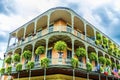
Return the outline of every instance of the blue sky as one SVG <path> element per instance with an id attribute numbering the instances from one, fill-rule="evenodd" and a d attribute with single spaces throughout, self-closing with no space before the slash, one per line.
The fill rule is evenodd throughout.
<path id="1" fill-rule="evenodd" d="M 85 18 L 85 19 L 96 27 L 111 38 L 112 39 L 119 44 L 120 44 L 120 9 L 120 5 L 119 7 L 120 0 L 91 0 L 93 1 L 89 0 L 23 0 L 0 0 L 0 57 L 3 58 L 3 52 L 4 54 L 7 46 L 7 43 L 9 35 L 10 32 L 21 26 L 25 23 L 29 21 L 35 17 L 39 15 L 45 11 L 51 8 L 60 6 L 65 7 L 71 8 L 72 9 L 82 17 Z"/>

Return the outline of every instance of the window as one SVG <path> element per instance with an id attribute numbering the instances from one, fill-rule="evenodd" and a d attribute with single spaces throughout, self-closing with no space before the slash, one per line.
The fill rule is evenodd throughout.
<path id="1" fill-rule="evenodd" d="M 39 60 L 39 55 L 35 55 L 35 62 L 38 62 Z"/>
<path id="2" fill-rule="evenodd" d="M 51 59 L 52 57 L 52 49 L 51 49 L 47 51 L 47 58 Z"/>
<path id="3" fill-rule="evenodd" d="M 72 51 L 68 50 L 67 51 L 67 59 L 71 59 L 72 57 Z"/>
<path id="4" fill-rule="evenodd" d="M 71 27 L 67 25 L 67 32 L 70 32 L 71 34 L 72 30 Z"/>

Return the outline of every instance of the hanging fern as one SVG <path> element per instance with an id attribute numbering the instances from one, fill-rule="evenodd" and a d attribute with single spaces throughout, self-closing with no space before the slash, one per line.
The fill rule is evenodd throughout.
<path id="1" fill-rule="evenodd" d="M 77 47 L 75 54 L 77 55 L 75 56 L 81 57 L 85 57 L 87 53 L 85 49 L 80 47 L 78 49 Z"/>
<path id="2" fill-rule="evenodd" d="M 11 61 L 12 59 L 9 55 L 5 60 L 5 61 L 7 64 L 11 64 Z"/>
<path id="3" fill-rule="evenodd" d="M 13 61 L 16 62 L 20 62 L 20 55 L 17 53 L 16 52 L 13 56 Z"/>
<path id="4" fill-rule="evenodd" d="M 27 69 L 30 69 L 34 68 L 34 62 L 30 61 L 27 63 Z"/>
<path id="5" fill-rule="evenodd" d="M 106 63 L 106 58 L 101 56 L 100 58 L 99 56 L 99 63 L 105 65 Z"/>
<path id="6" fill-rule="evenodd" d="M 23 52 L 22 56 L 27 60 L 31 60 L 32 56 L 32 55 L 31 51 L 27 50 Z"/>
<path id="7" fill-rule="evenodd" d="M 18 72 L 22 70 L 22 64 L 20 63 L 19 62 L 16 66 L 16 71 Z"/>
<path id="8" fill-rule="evenodd" d="M 79 61 L 78 60 L 77 58 L 72 58 L 71 60 L 71 64 L 73 68 L 77 68 L 78 66 Z"/>
<path id="9" fill-rule="evenodd" d="M 6 73 L 10 74 L 12 70 L 12 67 L 10 66 L 9 65 L 6 69 Z"/>
<path id="10" fill-rule="evenodd" d="M 1 74 L 4 74 L 5 72 L 5 68 L 1 68 L 0 71 Z"/>
<path id="11" fill-rule="evenodd" d="M 88 62 L 87 61 L 86 67 L 88 72 L 92 71 L 92 64 Z"/>
<path id="12" fill-rule="evenodd" d="M 107 66 L 111 66 L 112 62 L 111 61 L 109 58 L 106 58 L 106 64 Z"/>
<path id="13" fill-rule="evenodd" d="M 45 47 L 44 46 L 40 46 L 36 49 L 35 53 L 36 55 L 43 54 L 44 54 L 45 50 Z"/>
<path id="14" fill-rule="evenodd" d="M 90 61 L 97 61 L 98 58 L 96 53 L 95 52 L 91 52 L 89 56 Z"/>

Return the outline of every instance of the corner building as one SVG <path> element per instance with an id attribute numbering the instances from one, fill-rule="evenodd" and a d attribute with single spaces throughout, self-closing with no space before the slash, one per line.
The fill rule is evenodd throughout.
<path id="1" fill-rule="evenodd" d="M 44 70 L 40 67 L 39 60 L 44 57 L 46 57 L 50 59 L 50 64 L 46 71 L 46 80 L 72 80 L 73 75 L 72 71 L 71 62 L 71 58 L 76 57 L 75 52 L 78 47 L 83 47 L 87 51 L 87 55 L 81 59 L 79 59 L 79 66 L 75 71 L 75 80 L 87 80 L 87 76 L 86 65 L 87 61 L 89 61 L 89 55 L 92 51 L 96 53 L 98 58 L 101 56 L 105 56 L 103 57 L 108 58 L 113 62 L 111 63 L 120 64 L 120 59 L 119 55 L 115 56 L 116 55 L 110 55 L 107 48 L 105 49 L 100 45 L 95 44 L 97 34 L 101 34 L 103 38 L 108 38 L 108 44 L 111 43 L 115 46 L 113 47 L 120 49 L 120 46 L 113 41 L 103 33 L 87 21 L 77 14 L 72 10 L 68 8 L 62 7 L 57 7 L 49 10 L 38 16 L 17 29 L 10 33 L 9 38 L 7 49 L 5 55 L 5 57 L 14 55 L 15 53 L 19 53 L 20 55 L 26 50 L 30 50 L 32 53 L 32 57 L 31 61 L 35 61 L 35 67 L 31 71 L 31 80 L 43 80 L 44 72 Z M 54 48 L 54 44 L 60 40 L 66 42 L 67 46 L 67 50 L 63 51 L 63 55 L 59 55 L 57 51 Z M 96 72 L 96 67 L 98 63 L 98 59 L 97 61 L 92 61 L 91 64 L 93 65 L 92 70 L 89 74 L 89 76 L 90 80 L 99 80 L 99 73 Z M 19 62 L 23 64 L 23 69 L 20 73 L 20 80 L 28 80 L 29 72 L 27 72 L 24 65 L 25 65 L 25 59 L 21 56 L 21 61 Z M 17 73 L 15 70 L 15 66 L 13 62 L 11 62 L 12 70 L 12 72 L 10 76 L 6 75 L 5 73 L 2 77 L 3 80 L 7 80 L 11 75 L 12 80 L 17 80 Z M 103 72 L 102 72 L 100 76 L 102 80 L 119 80 L 112 74 L 107 76 L 107 79 Z M 36 48 L 40 45 L 41 45 L 45 47 L 45 53 L 38 56 L 35 53 Z M 5 62 L 3 67 L 7 68 L 8 66 Z"/>

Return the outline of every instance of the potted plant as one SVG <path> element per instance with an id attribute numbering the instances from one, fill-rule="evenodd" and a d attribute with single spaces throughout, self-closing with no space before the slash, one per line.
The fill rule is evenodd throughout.
<path id="1" fill-rule="evenodd" d="M 81 59 L 81 58 L 86 56 L 87 53 L 85 49 L 81 47 L 77 48 L 75 53 L 77 57 Z"/>
<path id="2" fill-rule="evenodd" d="M 79 61 L 78 60 L 77 58 L 72 58 L 71 60 L 71 64 L 73 68 L 73 80 L 75 80 L 75 70 L 78 66 Z"/>
<path id="3" fill-rule="evenodd" d="M 4 74 L 5 72 L 5 68 L 0 68 L 0 74 Z"/>
<path id="4" fill-rule="evenodd" d="M 46 69 L 49 65 L 49 61 L 50 62 L 48 58 L 44 57 L 46 58 L 42 58 L 40 61 L 40 64 L 43 69 L 44 67 L 44 80 L 46 80 Z"/>
<path id="5" fill-rule="evenodd" d="M 98 58 L 96 53 L 95 52 L 91 52 L 89 55 L 89 56 L 90 61 L 97 61 Z"/>
<path id="6" fill-rule="evenodd" d="M 34 67 L 34 62 L 30 61 L 27 63 L 27 68 L 29 71 L 29 80 L 31 79 L 31 69 L 35 68 Z"/>
<path id="7" fill-rule="evenodd" d="M 7 64 L 11 64 L 12 59 L 11 56 L 8 56 L 5 60 L 5 61 Z"/>
<path id="8" fill-rule="evenodd" d="M 109 58 L 106 58 L 106 64 L 107 66 L 111 66 L 112 62 L 111 61 Z"/>
<path id="9" fill-rule="evenodd" d="M 20 63 L 19 62 L 16 66 L 16 70 L 18 73 L 18 80 L 19 80 L 20 71 L 22 71 L 22 64 Z"/>
<path id="10" fill-rule="evenodd" d="M 12 69 L 11 65 L 10 67 L 9 65 L 6 69 L 6 73 L 10 76 Z"/>
<path id="11" fill-rule="evenodd" d="M 100 57 L 99 58 L 99 63 L 104 66 L 106 63 L 106 58 L 102 56 Z"/>
<path id="12" fill-rule="evenodd" d="M 13 62 L 15 62 L 16 65 L 19 61 L 20 63 L 20 55 L 17 53 L 15 53 L 12 58 Z"/>
<path id="13" fill-rule="evenodd" d="M 45 47 L 44 46 L 40 46 L 36 48 L 38 49 L 35 50 L 35 52 L 36 55 L 43 54 L 44 54 L 45 50 Z"/>
<path id="14" fill-rule="evenodd" d="M 89 62 L 88 61 L 86 65 L 87 71 L 87 80 L 89 80 L 89 72 L 92 71 L 92 64 Z"/>
<path id="15" fill-rule="evenodd" d="M 23 52 L 22 56 L 25 58 L 26 62 L 27 64 L 30 59 L 31 61 L 32 55 L 31 51 L 27 50 Z"/>

